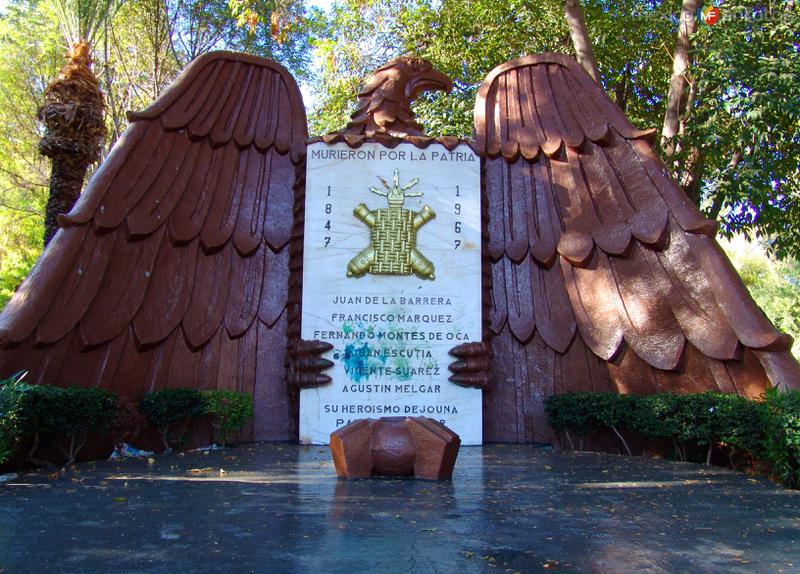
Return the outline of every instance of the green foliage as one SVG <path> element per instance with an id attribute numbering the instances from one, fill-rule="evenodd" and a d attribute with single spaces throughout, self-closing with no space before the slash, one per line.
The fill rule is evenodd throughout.
<path id="1" fill-rule="evenodd" d="M 677 2 L 642 2 L 638 0 L 623 0 L 611 3 L 604 0 L 584 0 L 582 3 L 588 30 L 598 64 L 602 84 L 608 94 L 625 112 L 633 124 L 645 128 L 660 127 L 663 121 L 665 104 L 672 63 L 670 55 L 677 30 L 677 14 L 681 4 Z"/>
<path id="2" fill-rule="evenodd" d="M 94 46 L 97 40 L 103 33 L 106 28 L 106 23 L 111 19 L 118 6 L 118 0 L 51 0 L 62 32 L 69 45 L 77 43 L 82 40 L 86 41 L 89 45 Z"/>
<path id="3" fill-rule="evenodd" d="M 116 397 L 107 391 L 95 388 L 59 387 L 44 385 L 30 385 L 23 383 L 16 377 L 0 383 L 0 434 L 4 437 L 1 441 L 4 445 L 6 456 L 10 455 L 16 443 L 26 437 L 33 441 L 27 458 L 33 460 L 42 439 L 50 441 L 64 456 L 67 464 L 71 464 L 84 444 L 89 433 L 105 433 L 112 427 L 116 410 Z"/>
<path id="4" fill-rule="evenodd" d="M 604 426 L 613 429 L 630 455 L 630 450 L 619 428 L 629 425 L 629 421 L 636 411 L 637 397 L 614 393 L 579 392 L 549 396 L 545 403 L 545 408 L 550 424 L 554 429 L 565 432 L 567 439 L 571 443 L 570 431 L 576 432 L 580 438 L 579 450 L 582 450 L 583 437 L 588 434 Z"/>
<path id="5" fill-rule="evenodd" d="M 21 382 L 26 373 L 21 371 L 8 378 L 0 381 L 0 464 L 6 462 L 12 455 L 20 437 L 19 418 L 21 389 L 28 386 Z"/>
<path id="6" fill-rule="evenodd" d="M 636 407 L 631 414 L 628 420 L 631 429 L 644 435 L 656 438 L 672 438 L 678 435 L 678 422 L 675 416 L 678 408 L 678 395 L 667 393 L 661 393 L 638 397 Z"/>
<path id="7" fill-rule="evenodd" d="M 749 242 L 741 235 L 737 235 L 728 240 L 724 240 L 720 243 L 756 302 L 776 327 L 794 338 L 793 353 L 796 358 L 800 359 L 800 292 L 800 263 L 796 259 L 788 258 L 778 261 L 768 255 L 763 246 L 757 242 Z"/>
<path id="8" fill-rule="evenodd" d="M 434 1 L 430 0 L 347 0 L 334 4 L 315 42 L 321 71 L 314 84 L 317 103 L 310 115 L 310 133 L 324 133 L 343 128 L 355 103 L 358 88 L 369 74 L 392 57 L 407 55 L 425 57 L 454 80 L 454 89 L 450 95 L 437 94 L 421 97 L 414 109 L 427 133 L 471 136 L 473 123 L 472 114 L 477 87 L 489 71 L 500 63 L 532 53 L 544 51 L 566 52 L 570 50 L 569 35 L 560 2 L 551 1 L 523 2 L 519 0 L 475 0 L 468 2 L 457 0 Z"/>
<path id="9" fill-rule="evenodd" d="M 694 38 L 694 64 L 691 74 L 697 95 L 686 122 L 686 134 L 682 139 L 685 153 L 691 153 L 690 148 L 699 148 L 703 157 L 703 187 L 704 205 L 712 217 L 718 217 L 726 233 L 742 231 L 753 237 L 765 238 L 772 252 L 780 257 L 800 254 L 800 179 L 797 174 L 800 155 L 800 52 L 797 47 L 800 36 L 800 8 L 793 2 L 762 2 L 748 0 L 724 4 L 723 19 L 714 26 L 701 26 Z"/>
<path id="10" fill-rule="evenodd" d="M 763 433 L 759 425 L 756 404 L 741 396 L 736 394 L 707 392 L 698 394 L 678 395 L 674 402 L 676 409 L 673 415 L 676 425 L 674 439 L 681 444 L 691 443 L 707 447 L 706 465 L 710 463 L 714 445 L 722 444 L 742 450 L 755 451 L 762 440 Z"/>
<path id="11" fill-rule="evenodd" d="M 598 393 L 582 392 L 549 396 L 545 403 L 545 410 L 551 427 L 558 431 L 569 430 L 576 432 L 579 436 L 583 436 L 595 430 L 601 426 L 594 409 L 594 401 Z"/>
<path id="12" fill-rule="evenodd" d="M 212 424 L 215 430 L 215 439 L 223 446 L 230 444 L 236 433 L 247 421 L 253 417 L 253 399 L 251 395 L 234 391 L 222 390 L 203 391 L 205 402 L 205 413 L 213 416 Z"/>
<path id="13" fill-rule="evenodd" d="M 8 4 L 0 21 L 0 49 L 6 56 L 0 60 L 0 230 L 0 309 L 5 305 L 27 274 L 41 251 L 49 165 L 45 158 L 38 153 L 38 142 L 41 136 L 37 120 L 37 111 L 42 102 L 42 95 L 49 81 L 56 75 L 63 59 L 63 42 L 56 23 L 44 2 L 30 0 Z"/>
<path id="14" fill-rule="evenodd" d="M 156 427 L 161 434 L 166 449 L 181 448 L 188 442 L 194 429 L 193 420 L 205 414 L 205 400 L 203 395 L 200 391 L 192 389 L 167 389 L 146 394 L 139 404 L 139 409 L 145 416 L 150 424 Z"/>
<path id="15" fill-rule="evenodd" d="M 42 250 L 44 211 L 47 200 L 50 162 L 37 151 L 42 129 L 37 122 L 37 111 L 43 102 L 43 93 L 64 63 L 65 46 L 62 28 L 70 35 L 91 30 L 104 33 L 95 35 L 94 70 L 100 80 L 106 103 L 108 138 L 104 145 L 106 153 L 127 126 L 126 111 L 147 108 L 192 59 L 213 49 L 226 49 L 270 57 L 282 63 L 298 78 L 308 78 L 311 58 L 311 31 L 318 25 L 319 11 L 306 11 L 301 1 L 259 1 L 253 7 L 266 11 L 279 5 L 289 14 L 278 41 L 272 36 L 269 22 L 260 24 L 253 30 L 239 27 L 227 1 L 145 0 L 124 3 L 113 0 L 11 0 L 0 7 L 0 48 L 5 56 L 0 62 L 0 232 L 0 310 L 7 303 L 31 268 Z"/>
<path id="16" fill-rule="evenodd" d="M 102 389 L 25 384 L 22 379 L 26 373 L 19 373 L 5 380 L 0 380 L 0 463 L 6 462 L 21 444 L 29 444 L 26 462 L 39 464 L 50 463 L 34 458 L 44 441 L 61 451 L 67 464 L 71 464 L 85 443 L 88 434 L 110 435 L 116 444 L 135 437 L 147 421 L 161 432 L 166 448 L 182 447 L 188 442 L 197 419 L 205 415 L 211 415 L 217 441 L 228 446 L 238 430 L 253 416 L 253 400 L 251 395 L 227 390 L 201 391 L 190 389 L 169 389 L 148 394 L 137 404 L 126 398 L 119 398 Z"/>
<path id="17" fill-rule="evenodd" d="M 767 392 L 761 413 L 762 424 L 765 432 L 764 451 L 764 457 L 770 464 L 773 474 L 789 486 L 795 488 L 800 487 L 800 391 L 780 392 L 774 388 Z"/>
<path id="18" fill-rule="evenodd" d="M 731 456 L 735 454 L 767 465 L 774 476 L 793 488 L 800 487 L 800 391 L 780 392 L 771 388 L 763 401 L 754 401 L 737 394 L 708 392 L 682 395 L 663 393 L 637 397 L 607 393 L 583 392 L 549 396 L 544 405 L 551 425 L 557 431 L 574 432 L 581 436 L 602 427 L 612 428 L 624 443 L 620 429 L 637 432 L 647 437 L 672 440 L 678 456 L 684 461 L 687 457 L 687 447 L 702 446 L 706 448 L 706 464 L 710 464 L 714 448 L 725 447 Z"/>

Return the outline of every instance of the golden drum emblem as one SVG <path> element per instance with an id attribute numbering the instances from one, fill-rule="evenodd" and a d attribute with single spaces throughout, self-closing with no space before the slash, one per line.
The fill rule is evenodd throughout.
<path id="1" fill-rule="evenodd" d="M 415 274 L 420 278 L 434 280 L 434 264 L 416 249 L 416 232 L 427 222 L 436 217 L 433 211 L 427 204 L 418 212 L 403 208 L 405 197 L 421 196 L 423 192 L 406 192 L 420 181 L 417 177 L 403 187 L 399 183 L 399 170 L 394 169 L 392 186 L 383 178 L 379 177 L 386 191 L 371 186 L 370 191 L 387 198 L 389 208 L 370 210 L 363 202 L 354 209 L 354 215 L 368 226 L 371 232 L 370 245 L 349 261 L 347 269 L 347 277 L 360 277 L 367 273 L 389 275 L 408 275 Z"/>

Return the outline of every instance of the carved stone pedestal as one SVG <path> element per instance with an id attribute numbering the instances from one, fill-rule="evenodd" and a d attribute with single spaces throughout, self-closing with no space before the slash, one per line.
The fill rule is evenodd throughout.
<path id="1" fill-rule="evenodd" d="M 442 480 L 451 478 L 461 442 L 458 435 L 435 420 L 423 417 L 385 417 L 378 419 L 359 419 L 330 434 L 330 447 L 337 474 L 340 478 L 366 478 L 374 475 L 391 476 L 412 476 L 425 479 Z"/>

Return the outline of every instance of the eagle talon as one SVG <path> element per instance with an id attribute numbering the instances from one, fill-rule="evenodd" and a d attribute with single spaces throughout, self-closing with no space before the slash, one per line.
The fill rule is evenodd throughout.
<path id="1" fill-rule="evenodd" d="M 321 372 L 335 365 L 332 361 L 322 358 L 323 354 L 333 349 L 333 344 L 318 340 L 298 340 L 290 349 L 290 362 L 287 380 L 290 386 L 301 389 L 306 388 L 313 388 L 327 384 L 332 381 L 331 377 Z"/>
<path id="2" fill-rule="evenodd" d="M 453 374 L 447 379 L 452 383 L 464 387 L 487 389 L 489 384 L 489 377 L 491 350 L 490 344 L 482 342 L 462 344 L 452 348 L 448 353 L 456 359 L 447 367 Z"/>

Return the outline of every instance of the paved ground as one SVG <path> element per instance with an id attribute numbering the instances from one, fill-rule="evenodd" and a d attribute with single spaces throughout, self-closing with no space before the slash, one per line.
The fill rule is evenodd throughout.
<path id="1" fill-rule="evenodd" d="M 417 482 L 410 480 L 337 481 L 326 448 L 265 444 L 208 453 L 155 456 L 153 462 L 139 460 L 81 465 L 63 475 L 32 474 L 0 484 L 0 573 L 250 572 L 289 573 L 430 572 L 452 574 L 483 572 L 800 572 L 800 494 L 747 475 L 689 464 L 606 455 L 559 453 L 531 446 L 463 447 L 452 483 Z"/>

